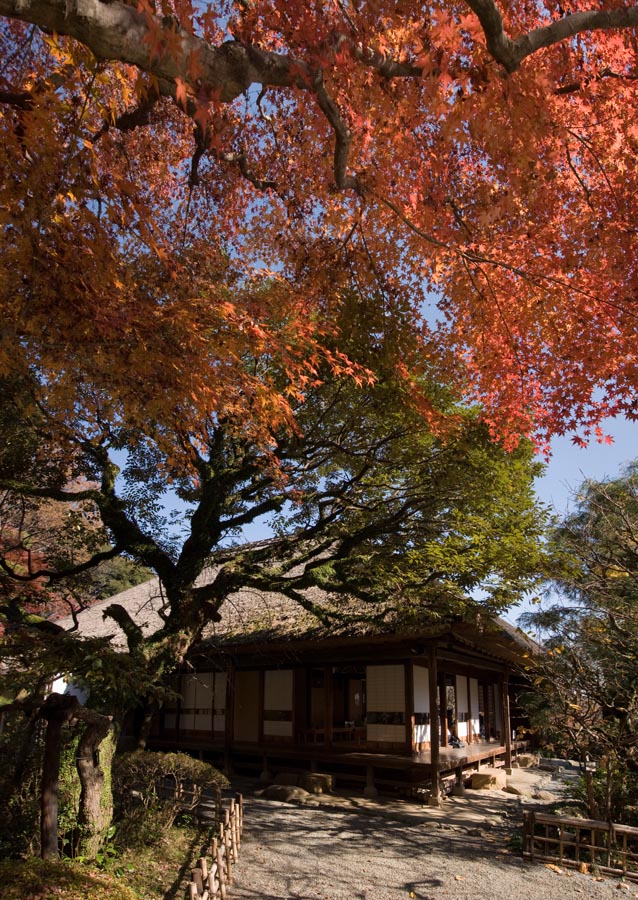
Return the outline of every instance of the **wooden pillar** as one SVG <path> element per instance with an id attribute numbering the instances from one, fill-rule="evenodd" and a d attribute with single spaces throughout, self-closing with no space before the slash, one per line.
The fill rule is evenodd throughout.
<path id="1" fill-rule="evenodd" d="M 468 675 L 466 679 L 467 687 L 467 713 L 468 717 L 467 726 L 467 738 L 466 738 L 468 746 L 473 743 L 472 712 L 471 684 L 471 680 Z"/>
<path id="2" fill-rule="evenodd" d="M 366 765 L 366 785 L 363 792 L 365 798 L 375 799 L 378 795 L 378 790 L 376 787 L 374 780 L 374 767 L 371 765 Z"/>
<path id="3" fill-rule="evenodd" d="M 263 747 L 264 743 L 264 717 L 265 695 L 265 674 L 264 670 L 259 670 L 258 695 L 259 699 L 258 706 L 258 737 L 260 745 Z M 259 777 L 261 782 L 269 782 L 271 779 L 271 774 L 268 767 L 268 761 L 266 753 L 264 751 L 262 765 L 262 770 Z"/>
<path id="4" fill-rule="evenodd" d="M 436 652 L 436 645 L 432 645 L 429 654 L 429 691 L 430 713 L 430 745 L 431 767 L 431 796 L 429 802 L 432 806 L 440 806 L 440 715 L 438 685 L 438 672 Z"/>
<path id="5" fill-rule="evenodd" d="M 461 797 L 465 796 L 464 780 L 462 767 L 458 767 L 455 771 L 455 785 L 453 789 L 453 795 L 457 797 Z"/>
<path id="6" fill-rule="evenodd" d="M 226 687 L 225 706 L 224 729 L 224 771 L 227 776 L 231 774 L 232 770 L 232 765 L 231 761 L 234 738 L 235 692 L 235 681 L 236 667 L 233 661 L 230 660 L 226 672 Z M 214 695 L 213 697 L 213 707 L 214 705 Z"/>
<path id="7" fill-rule="evenodd" d="M 176 749 L 179 751 L 181 747 L 181 720 L 182 702 L 184 683 L 183 675 L 180 673 L 178 676 L 178 693 L 176 715 Z"/>
<path id="8" fill-rule="evenodd" d="M 484 725 L 485 741 L 488 742 L 491 740 L 491 733 L 492 727 L 490 711 L 490 685 L 485 681 L 482 686 L 484 718 Z"/>
<path id="9" fill-rule="evenodd" d="M 408 661 L 405 664 L 405 713 L 406 738 L 406 747 L 409 753 L 413 753 L 415 749 L 414 742 L 414 727 L 415 723 L 414 708 L 414 665 L 412 661 Z"/>
<path id="10" fill-rule="evenodd" d="M 509 681 L 509 667 L 505 672 L 502 684 L 502 726 L 504 730 L 505 742 L 504 740 L 505 750 L 505 767 L 511 770 L 512 760 L 512 742 L 511 733 L 510 710 Z"/>
<path id="11" fill-rule="evenodd" d="M 51 693 L 40 711 L 40 716 L 47 722 L 45 735 L 41 782 L 41 859 L 55 859 L 59 858 L 58 837 L 58 803 L 60 767 L 63 725 L 71 719 L 79 704 L 76 696 Z"/>
<path id="12" fill-rule="evenodd" d="M 258 740 L 261 745 L 264 741 L 264 715 L 265 693 L 265 672 L 260 669 L 258 676 Z"/>
<path id="13" fill-rule="evenodd" d="M 448 748 L 448 731 L 447 708 L 447 693 L 445 681 L 438 686 L 439 698 L 440 743 L 441 747 Z"/>
<path id="14" fill-rule="evenodd" d="M 333 717 L 333 688 L 332 667 L 327 665 L 324 669 L 324 690 L 325 694 L 324 698 L 325 706 L 325 746 L 328 747 L 332 745 Z"/>
<path id="15" fill-rule="evenodd" d="M 295 667 L 293 677 L 293 733 L 295 745 L 303 742 L 303 730 L 308 724 L 308 672 L 307 668 Z"/>

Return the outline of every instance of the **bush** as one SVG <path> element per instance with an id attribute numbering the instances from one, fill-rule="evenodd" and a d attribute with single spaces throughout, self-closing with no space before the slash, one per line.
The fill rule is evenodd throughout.
<path id="1" fill-rule="evenodd" d="M 18 858 L 24 854 L 39 853 L 40 791 L 41 768 L 44 726 L 41 722 L 29 723 L 21 713 L 13 713 L 5 718 L 4 729 L 0 737 L 0 757 L 4 762 L 0 769 L 0 806 L 2 813 L 0 820 L 0 858 Z"/>
<path id="2" fill-rule="evenodd" d="M 630 770 L 619 761 L 610 756 L 602 760 L 600 767 L 578 780 L 572 788 L 572 795 L 584 804 L 591 818 L 605 820 L 635 827 L 638 823 L 638 782 L 635 772 Z"/>
<path id="3" fill-rule="evenodd" d="M 194 810 L 201 800 L 204 790 L 213 791 L 219 803 L 222 787 L 229 785 L 225 776 L 212 766 L 183 753 L 164 753 L 144 751 L 137 751 L 116 756 L 113 761 L 113 788 L 118 826 L 118 841 L 130 845 L 134 843 L 147 844 L 156 841 L 159 833 L 165 833 L 173 824 L 178 815 Z"/>

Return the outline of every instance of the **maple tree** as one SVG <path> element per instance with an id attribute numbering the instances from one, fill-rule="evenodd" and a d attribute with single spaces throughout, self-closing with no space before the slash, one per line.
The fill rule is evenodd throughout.
<path id="1" fill-rule="evenodd" d="M 376 306 L 356 326 L 361 307 L 344 310 L 335 344 L 346 349 L 351 365 L 377 374 L 361 382 L 333 373 L 328 358 L 302 396 L 290 399 L 295 428 L 282 421 L 273 447 L 265 445 L 240 414 L 210 415 L 189 432 L 181 419 L 168 416 L 142 432 L 137 421 L 99 419 L 100 430 L 89 437 L 85 409 L 61 422 L 25 390 L 16 394 L 16 432 L 41 452 L 68 444 L 64 459 L 86 486 L 45 479 L 37 469 L 18 463 L 0 473 L 0 486 L 20 498 L 65 506 L 83 504 L 98 515 L 112 542 L 113 552 L 126 552 L 158 574 L 162 593 L 161 627 L 150 635 L 117 599 L 103 609 L 104 617 L 123 631 L 125 646 L 111 646 L 109 636 L 89 640 L 79 629 L 26 616 L 20 591 L 8 601 L 3 651 L 8 661 L 2 680 L 15 690 L 29 672 L 39 692 L 49 676 L 63 673 L 89 688 L 92 711 L 121 718 L 126 710 L 142 706 L 148 719 L 166 692 L 166 675 L 179 665 L 227 600 L 244 588 L 284 593 L 329 626 L 347 628 L 360 621 L 393 627 L 394 622 L 480 617 L 515 602 L 537 577 L 541 564 L 542 513 L 536 508 L 531 482 L 538 469 L 529 443 L 508 453 L 492 443 L 475 410 L 452 406 L 448 392 L 422 377 L 422 390 L 447 416 L 446 438 L 436 437 L 400 379 L 392 377 L 397 358 L 411 355 L 404 334 L 379 334 L 383 313 Z M 4 560 L 5 575 L 19 584 L 42 578 L 56 586 L 92 562 L 50 559 L 29 573 Z M 162 527 L 162 500 L 168 483 L 189 508 L 182 541 L 176 545 Z M 275 537 L 255 544 L 235 544 L 246 524 L 270 515 Z M 285 368 L 262 356 L 245 365 L 262 383 L 285 381 Z M 99 760 L 83 775 L 89 786 L 104 783 Z M 60 702 L 50 709 L 53 723 L 77 710 Z M 41 698 L 20 700 L 15 709 L 45 708 Z M 322 588 L 328 602 L 318 606 L 309 589 Z M 55 833 L 47 830 L 47 853 L 55 852 Z M 85 833 L 98 835 L 98 822 Z M 370 343 L 361 337 L 378 334 Z"/>
<path id="2" fill-rule="evenodd" d="M 358 3 L 230 2 L 101 2 L 97 0 L 2 0 L 2 139 L 4 271 L 0 291 L 3 371 L 35 366 L 67 409 L 71 378 L 86 366 L 102 367 L 112 405 L 178 407 L 195 416 L 228 403 L 247 407 L 254 385 L 235 353 L 248 342 L 286 355 L 291 386 L 309 375 L 323 344 L 316 316 L 337 261 L 349 269 L 362 294 L 379 291 L 390 317 L 418 331 L 432 365 L 467 398 L 479 400 L 492 433 L 512 446 L 521 434 L 533 434 L 542 447 L 550 435 L 580 428 L 580 437 L 603 436 L 598 422 L 609 414 L 635 415 L 636 125 L 636 6 L 517 2 Z M 270 272 L 280 287 L 279 303 L 287 334 L 272 333 L 249 281 L 255 267 Z M 259 388 L 265 423 L 289 414 L 286 392 Z M 237 271 L 238 292 L 221 293 L 211 286 L 210 270 L 232 265 Z M 218 334 L 214 373 L 193 367 L 208 333 Z M 174 301 L 157 302 L 168 286 L 177 288 Z"/>
<path id="3" fill-rule="evenodd" d="M 154 639 L 159 646 L 150 651 L 137 625 L 116 609 L 112 616 L 127 632 L 130 652 L 157 653 L 158 672 L 179 662 L 229 595 L 244 586 L 279 591 L 305 603 L 303 590 L 317 584 L 333 594 L 355 596 L 368 604 L 372 618 L 393 584 L 391 608 L 399 596 L 407 604 L 423 604 L 431 616 L 461 612 L 473 590 L 483 591 L 483 604 L 497 610 L 516 601 L 539 570 L 542 512 L 536 507 L 531 485 L 538 468 L 529 444 L 509 453 L 492 444 L 477 411 L 451 404 L 448 391 L 422 377 L 421 390 L 447 419 L 446 435 L 437 436 L 394 371 L 397 358 L 409 356 L 409 344 L 401 334 L 395 345 L 388 334 L 366 346 L 361 336 L 376 328 L 382 315 L 375 308 L 357 323 L 358 307 L 356 313 L 344 309 L 335 343 L 345 348 L 352 367 L 376 374 L 363 382 L 333 374 L 328 360 L 302 395 L 290 399 L 295 428 L 284 421 L 267 447 L 240 412 L 212 413 L 189 432 L 182 417 L 166 415 L 143 431 L 136 420 L 106 419 L 87 423 L 84 410 L 60 423 L 45 406 L 22 393 L 14 408 L 17 432 L 43 452 L 65 447 L 64 460 L 76 479 L 70 483 L 44 477 L 38 469 L 18 464 L 0 471 L 0 485 L 19 502 L 47 503 L 100 521 L 111 542 L 108 548 L 90 532 L 79 557 L 40 552 L 41 566 L 17 566 L 5 555 L 0 561 L 6 580 L 19 586 L 44 580 L 55 586 L 118 554 L 127 553 L 159 575 L 166 598 L 166 628 Z M 234 546 L 244 526 L 269 516 L 276 536 L 264 546 Z M 188 507 L 179 540 L 163 511 L 167 484 Z M 256 380 L 277 382 L 286 378 L 284 367 L 261 355 L 248 366 Z M 198 582 L 214 551 L 221 567 L 215 578 L 200 586 Z M 410 561 L 403 572 L 395 562 L 407 554 Z M 15 593 L 15 606 L 21 607 L 21 594 Z"/>
<path id="4" fill-rule="evenodd" d="M 429 436 L 434 428 L 454 443 L 460 409 L 438 397 L 431 385 L 446 383 L 454 397 L 479 405 L 490 435 L 511 450 L 528 433 L 543 447 L 550 434 L 580 428 L 587 437 L 609 413 L 635 415 L 635 60 L 636 7 L 514 3 L 500 9 L 492 0 L 432 4 L 248 2 L 133 4 L 88 0 L 0 0 L 0 43 L 4 64 L 0 82 L 3 263 L 0 279 L 0 374 L 8 385 L 27 382 L 29 398 L 21 412 L 26 431 L 44 415 L 43 444 L 101 484 L 74 501 L 95 503 L 118 551 L 125 546 L 158 572 L 171 599 L 164 633 L 149 645 L 124 618 L 131 648 L 126 662 L 94 673 L 75 645 L 74 666 L 107 694 L 121 675 L 142 662 L 151 681 L 179 660 L 232 585 L 256 579 L 264 560 L 247 557 L 240 573 L 231 559 L 213 588 L 198 593 L 194 579 L 222 532 L 296 497 L 280 450 L 291 445 L 318 382 L 346 376 L 353 391 L 379 376 L 378 360 L 396 338 L 383 375 L 401 400 L 409 393 Z M 168 478 L 190 499 L 210 499 L 193 514 L 179 573 L 170 552 L 152 539 L 155 503 Z M 146 478 L 145 520 L 129 516 L 135 498 L 119 496 L 111 449 L 120 449 Z M 501 564 L 496 547 L 477 546 L 476 569 L 446 570 L 446 599 L 453 601 Z M 354 297 L 367 316 L 369 355 L 359 358 L 336 325 Z M 42 486 L 24 477 L 4 486 L 22 496 L 68 501 L 64 484 Z M 225 462 L 249 459 L 256 483 L 210 468 L 218 448 Z M 356 568 L 356 552 L 331 571 L 343 578 Z M 435 560 L 415 554 L 423 576 Z"/>

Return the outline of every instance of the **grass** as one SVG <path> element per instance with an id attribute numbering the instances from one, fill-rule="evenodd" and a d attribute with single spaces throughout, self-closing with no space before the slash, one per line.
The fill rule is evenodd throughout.
<path id="1" fill-rule="evenodd" d="M 80 864 L 63 861 L 47 861 L 33 858 L 23 861 L 10 861 L 0 862 L 0 882 L 3 886 L 3 900 L 83 900 L 138 900 L 139 896 L 113 875 L 90 869 Z"/>
<path id="2" fill-rule="evenodd" d="M 209 842 L 210 829 L 184 825 L 172 829 L 152 846 L 125 850 L 110 858 L 102 869 L 77 861 L 44 861 L 32 858 L 27 860 L 0 862 L 0 882 L 2 886 L 2 900 L 94 900 L 182 900 L 192 868 Z"/>
<path id="3" fill-rule="evenodd" d="M 119 872 L 122 880 L 135 891 L 136 900 L 181 900 L 190 877 L 190 871 L 210 843 L 211 829 L 189 825 L 180 825 L 172 828 L 158 839 L 154 845 L 121 851 L 118 856 L 108 862 L 108 871 Z"/>

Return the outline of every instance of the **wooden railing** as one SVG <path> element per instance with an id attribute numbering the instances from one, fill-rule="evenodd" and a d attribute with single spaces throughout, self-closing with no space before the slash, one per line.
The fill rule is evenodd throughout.
<path id="1" fill-rule="evenodd" d="M 191 881 L 188 887 L 190 900 L 226 900 L 227 888 L 233 881 L 233 869 L 238 860 L 243 828 L 243 799 L 241 794 L 237 794 L 230 802 L 229 807 L 222 810 L 222 820 L 217 827 L 217 835 L 213 837 L 207 854 L 198 860 L 198 866 L 191 871 Z"/>
<path id="2" fill-rule="evenodd" d="M 524 813 L 523 832 L 523 856 L 528 859 L 556 863 L 565 867 L 577 868 L 582 872 L 596 872 L 622 876 L 638 882 L 638 828 L 600 821 L 557 816 L 531 811 Z"/>

